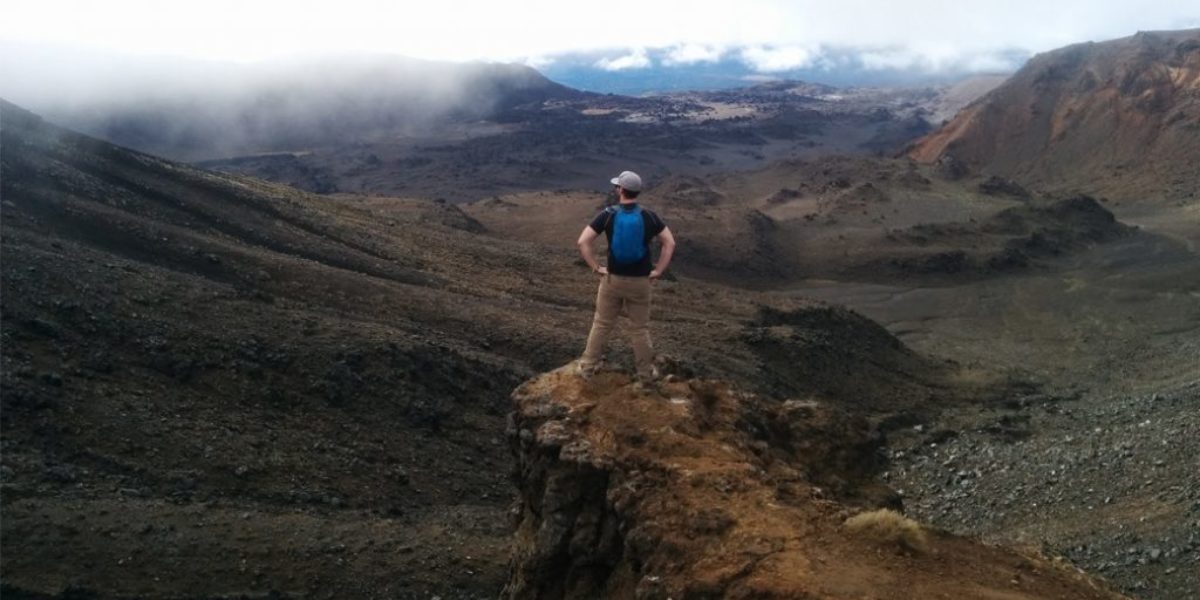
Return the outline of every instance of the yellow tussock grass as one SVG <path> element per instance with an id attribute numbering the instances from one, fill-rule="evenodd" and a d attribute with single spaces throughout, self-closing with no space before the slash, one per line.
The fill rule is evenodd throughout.
<path id="1" fill-rule="evenodd" d="M 891 509 L 881 509 L 858 514 L 846 520 L 845 526 L 848 530 L 858 536 L 884 544 L 893 545 L 901 549 L 925 554 L 929 549 L 928 534 L 920 524 Z"/>

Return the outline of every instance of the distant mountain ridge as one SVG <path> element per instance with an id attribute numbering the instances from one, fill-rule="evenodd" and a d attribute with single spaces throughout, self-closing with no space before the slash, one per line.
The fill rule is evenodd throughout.
<path id="1" fill-rule="evenodd" d="M 951 161 L 979 171 L 1013 178 L 1046 189 L 1074 189 L 1125 196 L 1157 194 L 1169 197 L 1193 197 L 1200 189 L 1200 170 L 1195 167 L 1200 151 L 1200 29 L 1161 32 L 1141 32 L 1133 36 L 1105 42 L 1076 44 L 1037 56 L 1002 85 L 963 109 L 951 122 L 913 144 L 906 154 L 920 162 Z"/>
<path id="2" fill-rule="evenodd" d="M 839 87 L 944 85 L 972 76 L 1012 72 L 1028 59 L 1028 52 L 1013 49 L 995 52 L 983 57 L 963 57 L 959 63 L 936 66 L 908 60 L 884 50 L 855 48 L 821 48 L 803 51 L 802 56 L 789 58 L 796 64 L 756 65 L 746 57 L 749 48 L 705 49 L 710 54 L 702 59 L 675 56 L 673 48 L 647 48 L 632 52 L 628 49 L 569 53 L 551 57 L 535 63 L 538 70 L 554 81 L 585 91 L 633 95 L 737 88 L 773 80 L 801 80 Z M 882 57 L 890 58 L 889 64 L 875 64 Z M 619 68 L 621 57 L 632 64 Z M 972 64 L 972 59 L 979 59 L 978 64 Z"/>
<path id="3" fill-rule="evenodd" d="M 395 57 L 368 58 L 331 59 L 312 62 L 231 67 L 230 72 L 215 72 L 168 83 L 166 73 L 161 89 L 141 81 L 124 95 L 93 99 L 64 99 L 62 106 L 41 108 L 40 112 L 57 123 L 129 147 L 179 160 L 192 160 L 286 149 L 303 150 L 314 144 L 338 143 L 391 135 L 415 135 L 448 123 L 493 118 L 515 107 L 529 103 L 576 98 L 585 94 L 549 80 L 532 68 L 514 64 L 476 63 L 447 63 Z"/>
<path id="4" fill-rule="evenodd" d="M 120 145 L 164 157 L 210 166 L 236 158 L 234 170 L 324 193 L 335 191 L 411 193 L 413 187 L 394 183 L 413 180 L 414 170 L 434 171 L 425 181 L 447 181 L 435 190 L 421 189 L 431 197 L 457 195 L 465 183 L 488 192 L 550 175 L 556 186 L 577 187 L 582 178 L 563 156 L 583 155 L 588 171 L 612 159 L 613 148 L 634 141 L 638 150 L 653 146 L 663 151 L 640 160 L 666 158 L 701 168 L 753 167 L 771 158 L 813 154 L 828 146 L 842 152 L 894 153 L 992 84 L 952 98 L 946 85 L 887 87 L 840 87 L 788 78 L 792 71 L 693 86 L 671 79 L 682 72 L 710 75 L 724 68 L 721 64 L 670 64 L 650 50 L 654 68 L 638 69 L 658 91 L 681 87 L 709 88 L 700 92 L 668 92 L 641 98 L 581 91 L 555 82 L 532 67 L 518 64 L 433 62 L 396 56 L 309 57 L 248 64 L 93 53 L 0 42 L 0 96 L 29 108 L 55 123 Z M 605 71 L 587 60 L 583 66 L 618 80 L 629 73 Z M 477 171 L 499 164 L 505 170 L 489 180 Z M 448 169 L 441 159 L 455 152 L 463 159 Z M 514 144 L 535 156 L 514 156 Z M 735 61 L 740 74 L 753 72 L 746 64 Z M 550 73 L 566 61 L 540 66 Z M 630 149 L 620 151 L 622 160 L 630 160 Z M 599 152 L 580 152 L 585 145 Z"/>

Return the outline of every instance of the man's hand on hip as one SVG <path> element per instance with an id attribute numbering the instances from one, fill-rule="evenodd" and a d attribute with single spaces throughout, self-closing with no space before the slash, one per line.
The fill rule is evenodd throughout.
<path id="1" fill-rule="evenodd" d="M 597 274 L 602 276 L 607 275 L 608 275 L 608 270 L 606 266 L 599 266 L 593 271 Z"/>
<path id="2" fill-rule="evenodd" d="M 657 269 L 653 269 L 649 275 L 650 281 L 655 282 L 662 276 L 662 272 Z"/>

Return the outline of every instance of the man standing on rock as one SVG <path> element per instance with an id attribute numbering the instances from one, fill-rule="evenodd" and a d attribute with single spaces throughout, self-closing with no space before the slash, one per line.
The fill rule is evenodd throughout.
<path id="1" fill-rule="evenodd" d="M 654 365 L 654 356 L 649 329 L 651 286 L 666 270 L 669 265 L 676 245 L 672 233 L 657 214 L 640 206 L 636 199 L 642 189 L 642 180 L 635 172 L 625 171 L 611 181 L 617 192 L 619 200 L 615 206 L 606 207 L 583 230 L 577 242 L 581 255 L 593 272 L 601 276 L 596 302 L 594 318 L 584 354 L 577 364 L 578 372 L 586 378 L 594 373 L 600 365 L 606 343 L 619 315 L 624 314 L 629 318 L 631 339 L 639 381 L 653 381 L 657 375 Z M 593 255 L 592 242 L 601 232 L 605 233 L 608 243 L 607 266 L 601 266 Z M 654 238 L 661 242 L 661 252 L 657 264 L 652 263 L 650 243 Z"/>

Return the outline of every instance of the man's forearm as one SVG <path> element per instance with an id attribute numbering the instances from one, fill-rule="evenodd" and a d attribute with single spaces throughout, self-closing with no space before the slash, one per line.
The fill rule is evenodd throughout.
<path id="1" fill-rule="evenodd" d="M 669 244 L 663 244 L 658 261 L 655 267 L 655 269 L 661 273 L 665 272 L 670 264 L 675 248 L 674 242 Z"/>
<path id="2" fill-rule="evenodd" d="M 579 243 L 578 245 L 581 256 L 585 262 L 593 272 L 597 271 L 599 269 L 599 265 L 596 259 L 593 255 L 591 242 L 587 243 Z"/>

